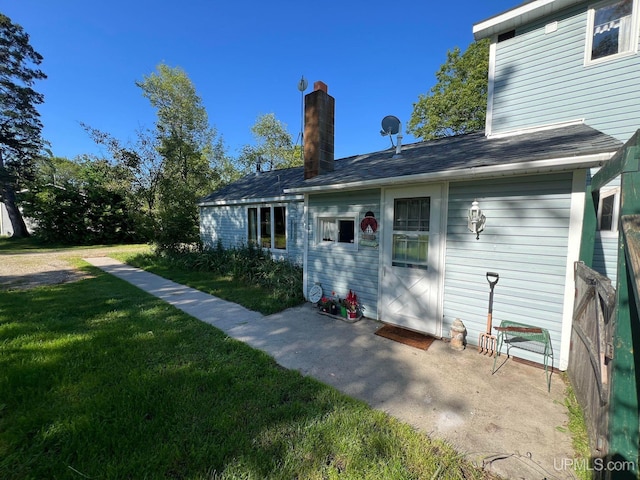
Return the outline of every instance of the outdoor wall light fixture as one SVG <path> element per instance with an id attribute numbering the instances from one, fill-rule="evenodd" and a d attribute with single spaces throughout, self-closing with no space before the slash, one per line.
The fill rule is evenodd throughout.
<path id="1" fill-rule="evenodd" d="M 474 200 L 469 210 L 468 215 L 468 228 L 471 232 L 476 234 L 476 239 L 479 240 L 479 235 L 484 229 L 486 218 L 482 211 L 479 207 L 478 201 Z"/>

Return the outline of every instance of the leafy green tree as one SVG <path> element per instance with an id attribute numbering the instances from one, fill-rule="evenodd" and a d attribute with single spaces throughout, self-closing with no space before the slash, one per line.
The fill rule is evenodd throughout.
<path id="1" fill-rule="evenodd" d="M 293 145 L 292 138 L 287 130 L 287 126 L 276 118 L 275 114 L 269 113 L 258 117 L 255 124 L 251 127 L 251 131 L 256 141 L 256 145 L 245 145 L 241 152 L 239 162 L 245 171 L 251 171 L 260 170 L 265 171 L 303 165 L 300 147 Z"/>
<path id="2" fill-rule="evenodd" d="M 463 54 L 458 47 L 447 53 L 447 59 L 436 74 L 437 82 L 426 95 L 420 95 L 418 102 L 414 103 L 414 108 L 406 130 L 417 137 L 426 140 L 477 131 L 484 129 L 486 113 L 488 80 L 489 41 L 485 39 L 478 42 L 473 42 Z"/>
<path id="3" fill-rule="evenodd" d="M 155 216 L 156 206 L 159 185 L 163 174 L 163 159 L 159 151 L 159 142 L 154 132 L 147 129 L 140 129 L 136 131 L 136 141 L 124 144 L 110 134 L 81 123 L 82 127 L 97 144 L 105 146 L 109 152 L 115 164 L 128 172 L 127 178 L 131 195 L 136 198 L 139 207 L 147 215 Z"/>
<path id="4" fill-rule="evenodd" d="M 38 238 L 46 242 L 69 244 L 85 244 L 112 243 L 145 240 L 140 235 L 141 229 L 137 227 L 136 210 L 127 199 L 126 192 L 121 189 L 123 169 L 111 165 L 105 160 L 85 158 L 77 161 L 55 158 L 44 164 L 48 167 L 56 163 L 58 175 L 55 182 L 48 181 L 52 175 L 49 168 L 45 168 L 37 174 L 28 191 L 23 194 L 25 214 L 36 219 L 35 233 Z"/>
<path id="5" fill-rule="evenodd" d="M 34 179 L 30 187 L 41 185 L 60 185 L 70 183 L 78 183 L 81 173 L 82 166 L 78 162 L 62 157 L 58 157 L 51 155 L 41 155 L 35 159 Z"/>
<path id="6" fill-rule="evenodd" d="M 13 229 L 13 236 L 24 237 L 29 235 L 24 220 L 16 202 L 16 193 L 33 175 L 34 162 L 44 144 L 41 136 L 42 124 L 36 106 L 44 101 L 44 96 L 32 88 L 36 80 L 46 79 L 46 75 L 36 66 L 41 64 L 43 57 L 33 49 L 29 42 L 29 36 L 20 25 L 14 23 L 6 16 L 0 13 L 0 200 L 5 204 Z"/>
<path id="7" fill-rule="evenodd" d="M 183 70 L 178 67 L 173 68 L 161 63 L 154 72 L 136 83 L 157 113 L 156 130 L 157 150 L 163 159 L 161 178 L 158 185 L 158 229 L 155 239 L 160 247 L 170 249 L 185 243 L 198 242 L 198 219 L 197 200 L 216 188 L 222 181 L 221 170 L 228 174 L 229 163 L 224 152 L 224 146 L 215 129 L 209 126 L 207 113 L 191 81 Z"/>

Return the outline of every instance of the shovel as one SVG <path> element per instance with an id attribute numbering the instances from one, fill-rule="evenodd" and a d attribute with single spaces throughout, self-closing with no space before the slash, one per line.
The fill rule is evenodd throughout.
<path id="1" fill-rule="evenodd" d="M 486 333 L 481 333 L 479 336 L 479 353 L 495 355 L 497 351 L 497 337 L 491 334 L 492 328 L 492 312 L 493 304 L 494 286 L 498 283 L 499 277 L 498 273 L 488 272 L 485 274 L 490 286 L 490 292 L 488 313 L 487 322 Z"/>

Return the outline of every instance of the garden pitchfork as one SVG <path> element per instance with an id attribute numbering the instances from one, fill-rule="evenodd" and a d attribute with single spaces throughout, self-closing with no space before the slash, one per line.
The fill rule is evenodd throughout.
<path id="1" fill-rule="evenodd" d="M 497 353 L 497 337 L 491 333 L 492 329 L 492 312 L 493 304 L 494 286 L 498 283 L 499 277 L 498 273 L 488 272 L 485 274 L 490 286 L 490 292 L 488 314 L 487 320 L 486 333 L 481 333 L 479 336 L 479 353 L 487 354 L 488 353 L 492 356 Z"/>

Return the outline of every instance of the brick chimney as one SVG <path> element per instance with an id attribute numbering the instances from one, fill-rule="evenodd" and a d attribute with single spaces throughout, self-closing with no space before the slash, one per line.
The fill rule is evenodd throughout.
<path id="1" fill-rule="evenodd" d="M 334 170 L 334 131 L 335 99 L 328 94 L 328 86 L 320 81 L 316 81 L 314 85 L 314 91 L 306 95 L 304 111 L 305 118 L 304 135 L 304 178 L 308 179 Z"/>

